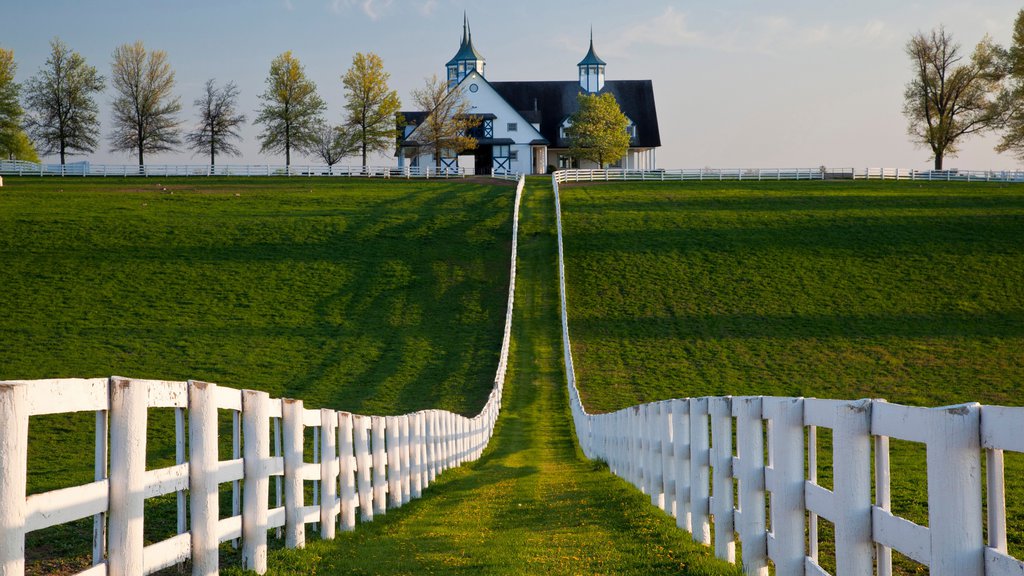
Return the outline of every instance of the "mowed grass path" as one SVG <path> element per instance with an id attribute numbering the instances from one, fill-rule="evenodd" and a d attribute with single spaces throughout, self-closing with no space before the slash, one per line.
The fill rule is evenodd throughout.
<path id="1" fill-rule="evenodd" d="M 515 318 L 503 410 L 490 445 L 481 460 L 446 473 L 424 493 L 424 497 L 329 542 L 312 542 L 305 551 L 279 551 L 270 556 L 270 574 L 679 574 L 738 574 L 738 570 L 712 559 L 709 550 L 692 542 L 688 534 L 675 528 L 673 520 L 650 505 L 649 499 L 599 466 L 583 460 L 573 439 L 561 356 L 553 202 L 549 178 L 537 178 L 528 183 L 522 206 Z M 241 570 L 227 570 L 226 574 L 241 574 Z"/>

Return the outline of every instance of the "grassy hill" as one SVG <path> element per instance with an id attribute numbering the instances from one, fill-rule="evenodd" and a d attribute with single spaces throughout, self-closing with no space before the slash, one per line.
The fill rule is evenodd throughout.
<path id="1" fill-rule="evenodd" d="M 561 188 L 564 223 L 569 322 L 579 388 L 589 410 L 608 411 L 658 399 L 711 395 L 768 395 L 850 399 L 873 397 L 906 404 L 936 406 L 975 401 L 988 404 L 1024 405 L 1024 188 L 1015 185 L 896 182 L 701 183 L 570 184 Z M 928 520 L 924 454 L 920 444 L 892 441 L 893 511 L 919 522 Z M 1024 457 L 1008 453 L 1006 473 L 1011 552 L 1020 557 L 1024 552 Z M 830 484 L 829 436 L 823 431 L 819 459 L 825 484 Z M 901 561 L 902 571 L 915 571 L 910 561 Z"/>

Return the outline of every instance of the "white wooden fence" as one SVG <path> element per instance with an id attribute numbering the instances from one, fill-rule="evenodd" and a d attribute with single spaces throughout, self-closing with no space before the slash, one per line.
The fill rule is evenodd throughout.
<path id="1" fill-rule="evenodd" d="M 773 397 L 701 397 L 654 402 L 605 414 L 589 414 L 583 405 L 576 384 L 568 326 L 558 173 L 552 178 L 556 201 L 564 360 L 573 419 L 580 445 L 587 457 L 607 461 L 611 471 L 649 495 L 653 504 L 675 517 L 678 526 L 706 545 L 713 545 L 716 556 L 735 563 L 737 541 L 742 544 L 742 564 L 747 574 L 768 575 L 770 562 L 778 575 L 827 574 L 819 565 L 818 518 L 824 518 L 835 526 L 835 567 L 840 576 L 890 575 L 892 549 L 927 566 L 937 576 L 1022 576 L 1024 563 L 1008 555 L 1003 463 L 1003 451 L 1024 452 L 1024 409 L 970 404 L 939 408 L 909 407 L 871 399 L 853 401 Z M 889 438 L 922 443 L 927 446 L 928 525 L 924 527 L 892 513 L 890 503 Z M 817 428 L 832 430 L 833 490 L 818 485 Z M 982 463 L 986 483 L 983 501 Z"/>
<path id="2" fill-rule="evenodd" d="M 153 164 L 141 165 L 75 163 L 62 165 L 58 164 L 43 164 L 20 161 L 0 161 L 0 175 L 37 176 L 57 176 L 72 177 L 76 176 L 125 177 L 129 176 L 160 177 L 257 176 L 301 176 L 305 177 L 322 176 L 411 179 L 416 178 L 462 178 L 473 175 L 473 170 L 462 167 L 455 168 L 374 166 L 282 165 L 261 164 L 245 165 L 219 165 Z M 495 176 L 512 176 L 503 173 Z"/>
<path id="3" fill-rule="evenodd" d="M 266 392 L 233 389 L 199 381 L 175 382 L 119 378 L 0 381 L 0 576 L 21 576 L 25 570 L 25 533 L 85 518 L 94 517 L 93 567 L 80 573 L 87 576 L 149 574 L 191 559 L 193 575 L 217 574 L 219 543 L 241 540 L 243 567 L 263 574 L 267 568 L 268 529 L 283 528 L 286 547 L 304 547 L 306 525 L 318 522 L 321 538 L 333 539 L 336 529 L 354 530 L 357 510 L 364 523 L 417 497 L 441 472 L 479 458 L 489 441 L 501 407 L 513 316 L 520 201 L 525 180 L 521 178 L 516 188 L 509 290 L 502 344 L 494 385 L 484 407 L 474 418 L 439 410 L 427 410 L 399 416 L 368 416 L 326 409 L 306 409 L 301 400 L 270 398 Z M 95 482 L 26 496 L 28 433 L 31 416 L 95 411 Z M 176 416 L 177 465 L 165 468 L 146 470 L 147 419 L 150 408 L 174 408 Z M 178 535 L 146 546 L 143 537 L 145 499 L 178 493 Z M 218 409 L 232 413 L 232 460 L 219 460 Z M 232 483 L 233 505 L 230 517 L 221 518 L 218 496 L 221 484 Z M 313 455 L 303 453 L 306 430 L 313 429 Z M 307 483 L 312 482 L 312 503 L 305 502 Z M 269 497 L 271 479 L 274 483 L 273 502 Z"/>
<path id="4" fill-rule="evenodd" d="M 557 183 L 589 181 L 701 181 L 750 180 L 754 181 L 777 180 L 842 180 L 865 179 L 944 181 L 987 182 L 1024 182 L 1024 171 L 964 171 L 960 170 L 928 171 L 891 168 L 818 168 L 743 168 L 727 169 L 711 168 L 664 170 L 631 170 L 617 169 L 597 170 L 577 169 L 556 171 L 553 176 Z"/>

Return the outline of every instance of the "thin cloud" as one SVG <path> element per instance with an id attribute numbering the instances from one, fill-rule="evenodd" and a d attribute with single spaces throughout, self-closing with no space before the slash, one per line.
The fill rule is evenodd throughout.
<path id="1" fill-rule="evenodd" d="M 346 12 L 355 7 L 356 7 L 372 20 L 376 21 L 381 19 L 385 15 L 390 12 L 394 0 L 333 0 L 331 7 L 333 12 L 340 14 Z"/>

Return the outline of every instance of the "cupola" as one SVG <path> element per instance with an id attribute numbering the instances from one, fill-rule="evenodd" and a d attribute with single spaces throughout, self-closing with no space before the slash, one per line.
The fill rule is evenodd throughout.
<path id="1" fill-rule="evenodd" d="M 593 31 L 591 30 L 589 50 L 584 59 L 580 61 L 578 65 L 579 75 L 579 82 L 582 89 L 589 93 L 596 93 L 603 89 L 605 81 L 605 73 L 606 63 L 596 55 L 593 42 Z"/>
<path id="2" fill-rule="evenodd" d="M 449 89 L 459 84 L 469 73 L 475 71 L 484 76 L 485 61 L 483 56 L 473 47 L 470 28 L 468 22 L 468 18 L 464 13 L 464 26 L 463 35 L 460 47 L 455 56 L 446 64 L 448 85 Z"/>

